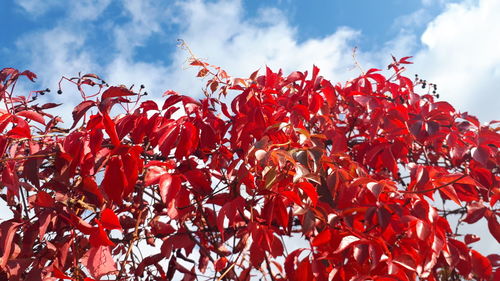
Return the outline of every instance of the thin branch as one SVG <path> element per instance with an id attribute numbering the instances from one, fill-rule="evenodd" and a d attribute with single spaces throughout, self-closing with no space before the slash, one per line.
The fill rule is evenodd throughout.
<path id="1" fill-rule="evenodd" d="M 128 247 L 127 252 L 123 261 L 122 260 L 122 265 L 119 272 L 118 277 L 117 275 L 117 280 L 121 280 L 121 278 L 124 272 L 125 268 L 125 264 L 127 261 L 132 251 L 132 247 L 134 242 L 138 240 L 139 236 L 138 233 L 140 224 L 141 224 L 142 215 L 145 209 L 141 209 L 138 216 L 136 223 L 135 228 L 132 239 L 130 241 Z"/>
<path id="2" fill-rule="evenodd" d="M 0 159 L 0 163 L 5 162 L 11 161 L 22 160 L 33 158 L 43 158 L 47 157 L 54 156 L 57 154 L 55 153 L 48 153 L 48 154 L 30 155 L 17 157 L 11 158 L 6 158 Z"/>
<path id="3" fill-rule="evenodd" d="M 407 193 L 418 194 L 430 192 L 435 191 L 447 186 L 455 183 L 467 176 L 468 175 L 464 174 L 463 175 L 445 184 L 443 184 L 437 187 L 425 190 L 411 191 L 400 191 L 403 193 Z"/>

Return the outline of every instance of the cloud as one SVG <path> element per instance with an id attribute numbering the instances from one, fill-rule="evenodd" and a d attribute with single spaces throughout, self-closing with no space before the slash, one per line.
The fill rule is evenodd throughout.
<path id="1" fill-rule="evenodd" d="M 443 100 L 451 101 L 458 109 L 469 112 L 480 117 L 482 121 L 500 118 L 498 111 L 500 107 L 500 86 L 498 82 L 500 77 L 500 37 L 494 35 L 500 33 L 500 21 L 497 20 L 500 13 L 500 2 L 493 0 L 482 0 L 480 1 L 447 4 L 446 10 L 430 22 L 421 37 L 421 41 L 424 47 L 415 56 L 415 67 L 410 68 L 429 81 L 438 85 L 439 94 Z"/>
<path id="2" fill-rule="evenodd" d="M 357 71 L 349 71 L 353 64 L 351 56 L 352 42 L 359 36 L 361 32 L 345 27 L 339 28 L 333 33 L 322 38 L 313 38 L 299 43 L 296 28 L 292 26 L 282 12 L 274 8 L 267 8 L 258 12 L 255 17 L 248 17 L 241 1 L 181 1 L 169 6 L 159 1 L 122 1 L 119 12 L 122 20 L 118 21 L 102 18 L 112 45 L 105 56 L 99 56 L 100 48 L 92 45 L 92 38 L 98 31 L 94 25 L 84 23 L 99 19 L 110 4 L 110 0 L 89 0 L 70 2 L 69 12 L 51 30 L 44 30 L 25 36 L 17 42 L 18 47 L 26 54 L 31 69 L 41 74 L 43 87 L 53 87 L 62 75 L 76 75 L 79 71 L 86 72 L 103 73 L 108 82 L 122 84 L 143 83 L 155 93 L 161 93 L 166 89 L 176 89 L 184 93 L 200 96 L 203 81 L 195 77 L 196 69 L 186 69 L 187 52 L 177 49 L 170 55 L 165 52 L 165 57 L 153 62 L 146 62 L 135 56 L 138 48 L 144 46 L 150 38 L 168 38 L 170 41 L 177 36 L 162 31 L 165 25 L 176 25 L 178 30 L 177 37 L 184 39 L 199 57 L 222 67 L 235 76 L 247 76 L 254 71 L 267 65 L 274 69 L 283 68 L 286 73 L 295 70 L 310 70 L 314 63 L 323 70 L 323 75 L 335 80 L 346 80 L 356 75 Z M 36 2 L 20 0 L 19 4 L 31 11 L 35 10 Z"/>
<path id="3" fill-rule="evenodd" d="M 114 37 L 114 42 L 115 46 L 118 51 L 120 56 L 130 58 L 134 55 L 135 48 L 143 46 L 145 41 L 152 36 L 164 36 L 162 29 L 162 24 L 169 21 L 171 11 L 160 1 L 132 0 L 123 2 L 123 12 L 128 21 L 121 24 L 114 24 L 112 30 Z"/>
<path id="4" fill-rule="evenodd" d="M 97 19 L 104 12 L 111 2 L 113 0 L 79 0 L 77 1 L 68 1 L 67 5 L 71 6 L 67 9 L 70 11 L 69 17 L 73 20 L 84 21 L 88 20 L 92 21 Z"/>
<path id="5" fill-rule="evenodd" d="M 197 57 L 218 65 L 229 72 L 232 76 L 246 77 L 256 70 L 263 68 L 267 65 L 276 71 L 281 67 L 285 73 L 297 70 L 311 70 L 314 63 L 321 68 L 323 75 L 335 80 L 345 80 L 357 74 L 349 70 L 353 64 L 351 53 L 353 46 L 352 42 L 361 34 L 357 31 L 346 27 L 338 28 L 335 32 L 322 38 L 314 38 L 299 42 L 296 28 L 291 25 L 281 11 L 271 8 L 259 11 L 255 17 L 247 18 L 244 12 L 241 1 L 222 1 L 212 2 L 191 1 L 179 3 L 180 10 L 176 20 L 181 30 L 179 36 L 187 42 Z M 173 77 L 177 87 L 183 91 L 193 84 L 193 79 L 182 78 L 191 76 L 183 69 L 174 70 Z M 188 54 L 182 50 L 177 50 L 172 64 L 173 68 L 183 64 Z"/>
<path id="6" fill-rule="evenodd" d="M 67 12 L 70 18 L 75 21 L 78 20 L 95 20 L 108 6 L 112 0 L 77 0 L 71 1 L 49 0 L 39 1 L 41 0 L 15 0 L 15 3 L 27 13 L 37 18 L 53 10 L 63 11 Z"/>
<path id="7" fill-rule="evenodd" d="M 37 34 L 30 34 L 18 40 L 16 44 L 23 55 L 29 59 L 32 70 L 39 74 L 43 84 L 52 85 L 56 85 L 62 75 L 71 74 L 75 74 L 79 72 L 89 72 L 98 67 L 97 66 L 85 45 L 85 34 L 76 34 L 62 27 L 57 27 L 51 30 Z"/>
<path id="8" fill-rule="evenodd" d="M 54 0 L 48 0 L 44 1 L 34 0 L 15 0 L 15 3 L 25 11 L 33 16 L 39 16 L 44 14 L 50 10 L 50 9 L 64 5 L 64 1 Z"/>

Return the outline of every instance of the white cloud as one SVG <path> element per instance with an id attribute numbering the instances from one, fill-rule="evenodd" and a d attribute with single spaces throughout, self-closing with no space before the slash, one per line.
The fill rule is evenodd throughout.
<path id="1" fill-rule="evenodd" d="M 40 74 L 40 78 L 45 85 L 56 85 L 62 75 L 75 75 L 79 72 L 89 72 L 98 67 L 91 55 L 85 48 L 85 34 L 77 34 L 62 27 L 57 27 L 51 30 L 37 34 L 30 34 L 22 38 L 16 42 L 23 55 L 28 57 L 33 71 Z"/>
<path id="2" fill-rule="evenodd" d="M 54 0 L 48 0 L 44 1 L 36 0 L 15 0 L 15 3 L 19 6 L 26 12 L 34 16 L 39 16 L 45 13 L 51 9 L 60 6 L 64 5 L 64 1 Z"/>
<path id="3" fill-rule="evenodd" d="M 430 22 L 421 38 L 424 48 L 415 55 L 415 66 L 411 68 L 430 81 L 437 84 L 440 95 L 443 100 L 449 101 L 459 109 L 478 116 L 484 121 L 500 118 L 498 111 L 500 107 L 500 86 L 498 82 L 500 77 L 500 37 L 495 35 L 500 33 L 500 22 L 497 17 L 500 12 L 500 2 L 493 0 L 482 0 L 480 1 L 448 4 L 444 12 Z"/>
<path id="4" fill-rule="evenodd" d="M 246 20 L 241 1 L 222 1 L 214 2 L 190 1 L 179 4 L 181 9 L 177 19 L 182 31 L 179 36 L 186 41 L 198 57 L 226 69 L 230 75 L 246 77 L 256 70 L 263 68 L 267 65 L 276 71 L 281 67 L 285 73 L 296 70 L 311 70 L 313 63 L 320 67 L 324 76 L 337 80 L 345 80 L 355 75 L 355 72 L 348 72 L 353 64 L 351 57 L 352 40 L 359 36 L 359 32 L 348 28 L 340 28 L 335 32 L 323 38 L 309 39 L 303 42 L 298 41 L 296 28 L 291 25 L 280 11 L 275 9 L 268 9 L 260 11 L 256 17 Z M 190 75 L 185 70 L 175 69 L 186 60 L 187 54 L 184 50 L 178 50 L 174 57 L 172 81 L 176 81 L 177 87 L 182 91 L 188 90 L 194 82 Z"/>
<path id="5" fill-rule="evenodd" d="M 95 20 L 108 6 L 112 0 L 75 0 L 71 1 L 51 0 L 15 0 L 15 3 L 26 12 L 35 17 L 40 16 L 54 9 L 66 8 L 63 11 L 68 11 L 71 19 L 74 20 Z"/>
<path id="6" fill-rule="evenodd" d="M 162 36 L 161 25 L 170 18 L 170 10 L 160 1 L 131 0 L 129 1 L 123 1 L 124 14 L 130 20 L 124 24 L 114 25 L 112 29 L 114 34 L 115 46 L 120 54 L 119 55 L 129 58 L 133 55 L 136 47 L 143 46 L 145 41 L 154 35 L 157 36 Z"/>
<path id="7" fill-rule="evenodd" d="M 161 64 L 148 63 L 144 62 L 136 62 L 126 58 L 118 57 L 106 66 L 106 78 L 109 83 L 121 85 L 119 84 L 130 86 L 135 84 L 135 90 L 138 90 L 138 88 L 141 84 L 146 86 L 145 92 L 146 91 L 156 97 L 161 96 L 168 86 L 168 81 L 166 78 L 169 74 L 169 69 Z"/>
<path id="8" fill-rule="evenodd" d="M 70 13 L 70 18 L 74 20 L 95 20 L 101 15 L 111 2 L 112 0 L 76 0 L 68 1 L 66 5 L 70 5 L 69 9 Z M 60 2 L 65 2 L 64 0 Z"/>

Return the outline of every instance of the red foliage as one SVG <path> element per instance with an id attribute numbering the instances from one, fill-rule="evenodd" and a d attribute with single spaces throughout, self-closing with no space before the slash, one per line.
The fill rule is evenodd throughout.
<path id="1" fill-rule="evenodd" d="M 221 69 L 194 59 L 191 64 L 201 68 L 198 76 L 209 78 L 204 99 L 198 100 L 168 90 L 162 105 L 151 100 L 140 102 L 143 93 L 120 87 L 108 87 L 97 75 L 89 74 L 65 80 L 76 85 L 84 100 L 73 111 L 73 124 L 70 129 L 58 128 L 59 119 L 47 112 L 58 104 L 37 104 L 35 99 L 48 91 L 35 91 L 27 96 L 14 96 L 13 91 L 18 78 L 25 76 L 31 80 L 37 78 L 32 72 L 6 68 L 0 71 L 0 98 L 5 106 L 0 112 L 0 176 L 3 192 L 0 196 L 13 212 L 13 218 L 0 223 L 0 280 L 98 280 L 107 276 L 115 280 L 134 280 L 142 276 L 149 280 L 169 280 L 174 277 L 190 280 L 209 275 L 218 280 L 247 280 L 254 276 L 267 275 L 269 280 L 453 280 L 460 278 L 492 280 L 499 276 L 499 255 L 485 257 L 469 247 L 480 238 L 473 234 L 462 236 L 451 229 L 448 220 L 450 214 L 463 214 L 462 223 L 474 223 L 485 217 L 490 233 L 500 242 L 500 233 L 498 201 L 500 197 L 500 137 L 496 121 L 483 126 L 474 116 L 458 112 L 447 102 L 437 100 L 431 92 L 422 95 L 416 94 L 414 86 L 428 86 L 421 80 L 412 81 L 401 74 L 409 58 L 404 58 L 389 65 L 395 73 L 387 79 L 375 68 L 344 84 L 333 84 L 319 75 L 319 69 L 314 67 L 312 73 L 294 72 L 288 76 L 266 69 L 265 75 L 253 74 L 249 79 L 231 78 Z M 432 204 L 437 192 L 441 198 L 458 203 L 457 210 L 442 210 Z M 284 242 L 283 237 L 308 241 L 309 247 L 301 248 Z M 156 251 L 137 253 L 146 243 L 156 247 Z M 82 86 L 98 89 L 92 94 L 87 94 Z M 230 103 L 225 103 L 227 93 L 234 97 Z"/>

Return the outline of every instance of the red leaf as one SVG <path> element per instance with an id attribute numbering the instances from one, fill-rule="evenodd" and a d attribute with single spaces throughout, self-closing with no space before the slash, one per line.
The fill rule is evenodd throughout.
<path id="1" fill-rule="evenodd" d="M 335 90 L 332 84 L 327 80 L 322 80 L 321 82 L 322 88 L 321 90 L 325 97 L 329 107 L 332 108 L 336 103 L 336 99 Z"/>
<path id="2" fill-rule="evenodd" d="M 318 235 L 314 237 L 312 241 L 312 245 L 315 246 L 321 245 L 330 242 L 332 237 L 331 236 L 331 231 L 328 229 L 326 229 L 318 234 Z"/>
<path id="3" fill-rule="evenodd" d="M 5 164 L 4 163 L 2 174 L 1 181 L 4 186 L 7 186 L 8 191 L 17 196 L 19 196 L 19 180 L 15 171 L 15 162 L 12 161 Z"/>
<path id="4" fill-rule="evenodd" d="M 166 99 L 162 107 L 162 111 L 163 110 L 167 109 L 173 105 L 174 105 L 182 100 L 182 97 L 176 93 L 174 91 L 172 95 Z"/>
<path id="5" fill-rule="evenodd" d="M 158 134 L 162 136 L 158 139 L 159 148 L 163 155 L 169 155 L 171 150 L 174 146 L 174 145 L 178 138 L 179 131 L 179 127 L 174 124 L 174 125 L 170 126 L 158 133 Z"/>
<path id="6" fill-rule="evenodd" d="M 424 240 L 428 238 L 429 234 L 431 233 L 431 229 L 428 223 L 419 219 L 417 219 L 415 227 L 416 227 L 416 232 L 417 236 L 420 240 Z"/>
<path id="7" fill-rule="evenodd" d="M 480 240 L 480 237 L 477 236 L 473 234 L 466 234 L 464 238 L 464 242 L 467 244 L 470 244 L 476 242 Z"/>
<path id="8" fill-rule="evenodd" d="M 11 129 L 7 134 L 9 137 L 18 139 L 21 138 L 31 138 L 30 126 L 29 125 L 24 119 L 17 117 L 16 118 L 16 126 Z"/>
<path id="9" fill-rule="evenodd" d="M 316 206 L 318 199 L 318 195 L 316 189 L 311 183 L 307 182 L 300 182 L 302 183 L 298 183 L 297 186 L 298 187 L 304 191 L 311 200 L 313 206 Z"/>
<path id="10" fill-rule="evenodd" d="M 334 252 L 334 253 L 338 253 L 341 252 L 360 240 L 358 237 L 352 235 L 348 235 L 348 236 L 343 237 L 338 247 Z"/>
<path id="11" fill-rule="evenodd" d="M 120 145 L 120 141 L 118 136 L 117 133 L 115 124 L 111 119 L 107 113 L 103 113 L 103 123 L 106 131 L 109 136 L 112 143 L 115 147 L 118 147 Z"/>
<path id="12" fill-rule="evenodd" d="M 25 117 L 29 119 L 45 125 L 45 121 L 42 115 L 34 111 L 19 111 L 21 112 L 17 112 L 16 115 Z"/>
<path id="13" fill-rule="evenodd" d="M 471 224 L 476 222 L 484 216 L 485 212 L 487 209 L 482 203 L 478 202 L 473 202 L 467 205 L 467 216 L 463 219 L 461 220 Z"/>
<path id="14" fill-rule="evenodd" d="M 193 169 L 195 170 L 189 170 L 183 173 L 183 174 L 196 192 L 202 194 L 208 194 L 212 191 L 210 182 L 209 178 L 203 171 L 198 169 Z"/>
<path id="15" fill-rule="evenodd" d="M 224 221 L 227 216 L 228 220 L 228 225 L 231 226 L 233 224 L 237 214 L 239 212 L 243 213 L 246 201 L 242 197 L 238 197 L 233 200 L 229 202 L 226 203 L 220 210 L 217 217 L 217 226 L 219 230 L 221 233 L 222 238 L 224 239 Z"/>
<path id="16" fill-rule="evenodd" d="M 295 81 L 304 79 L 304 74 L 300 72 L 296 71 L 290 73 L 286 79 L 285 82 L 285 84 L 289 84 L 295 82 Z"/>
<path id="17" fill-rule="evenodd" d="M 471 149 L 473 159 L 478 162 L 482 165 L 486 167 L 489 157 L 489 151 L 488 147 L 484 145 L 480 145 L 480 146 Z"/>
<path id="18" fill-rule="evenodd" d="M 0 268 L 5 270 L 14 245 L 13 240 L 17 230 L 22 224 L 22 223 L 13 222 L 9 221 L 5 221 L 0 224 L 1 236 L 0 235 L 1 246 L 3 251 L 3 255 L 0 262 Z"/>
<path id="19" fill-rule="evenodd" d="M 471 250 L 471 252 L 472 272 L 476 275 L 485 280 L 489 279 L 492 273 L 492 266 L 489 260 L 476 251 L 475 250 Z"/>
<path id="20" fill-rule="evenodd" d="M 124 189 L 127 184 L 126 178 L 124 172 L 123 164 L 120 157 L 114 156 L 109 159 L 109 160 L 107 165 L 102 183 L 103 188 L 106 193 L 110 199 L 116 203 L 121 203 L 123 198 L 122 199 Z"/>
<path id="21" fill-rule="evenodd" d="M 123 166 L 126 171 L 125 175 L 127 184 L 124 186 L 124 190 L 123 195 L 125 197 L 132 193 L 134 191 L 135 185 L 138 179 L 139 172 L 143 170 L 143 161 L 140 157 L 140 153 L 142 152 L 142 147 L 138 146 L 130 147 L 126 153 L 122 153 L 122 160 Z"/>
<path id="22" fill-rule="evenodd" d="M 55 103 L 46 103 L 40 106 L 41 109 L 48 109 L 56 107 L 61 105 L 62 103 L 59 104 Z"/>
<path id="23" fill-rule="evenodd" d="M 49 208 L 54 206 L 55 202 L 54 198 L 46 192 L 44 191 L 39 191 L 36 196 L 36 198 L 34 202 L 34 204 L 40 207 L 44 207 Z"/>
<path id="24" fill-rule="evenodd" d="M 399 60 L 400 65 L 401 64 L 412 64 L 414 63 L 407 60 L 413 57 L 411 56 L 407 56 L 402 58 Z"/>
<path id="25" fill-rule="evenodd" d="M 72 278 L 66 275 L 60 270 L 55 266 L 53 266 L 53 276 L 57 278 L 68 279 L 72 279 Z"/>
<path id="26" fill-rule="evenodd" d="M 284 267 L 285 267 L 285 271 L 288 277 L 289 277 L 293 276 L 296 271 L 295 269 L 295 265 L 298 264 L 298 260 L 299 256 L 302 252 L 302 251 L 307 250 L 304 248 L 300 248 L 295 250 L 289 254 L 288 255 L 285 260 Z"/>
<path id="27" fill-rule="evenodd" d="M 500 243 L 500 225 L 497 220 L 496 216 L 497 215 L 489 210 L 488 211 L 486 214 L 486 217 L 488 221 L 488 227 L 490 232 L 496 240 Z"/>
<path id="28" fill-rule="evenodd" d="M 392 260 L 396 263 L 412 271 L 415 271 L 416 267 L 416 263 L 413 257 L 407 254 L 399 254 Z"/>
<path id="29" fill-rule="evenodd" d="M 111 209 L 107 208 L 101 212 L 101 216 L 100 220 L 104 228 L 109 230 L 114 229 L 123 229 L 117 216 Z"/>
<path id="30" fill-rule="evenodd" d="M 308 109 L 305 105 L 300 104 L 296 104 L 292 109 L 294 112 L 300 115 L 307 121 L 311 120 L 310 119 L 310 113 Z"/>
<path id="31" fill-rule="evenodd" d="M 85 176 L 83 179 L 82 183 L 82 187 L 84 191 L 88 192 L 96 196 L 99 203 L 102 203 L 103 201 L 103 196 L 96 183 L 93 177 L 91 176 Z"/>
<path id="32" fill-rule="evenodd" d="M 85 234 L 90 235 L 94 233 L 97 229 L 96 227 L 92 227 L 89 223 L 85 221 L 81 218 L 73 214 L 71 214 L 69 222 L 80 231 Z"/>
<path id="33" fill-rule="evenodd" d="M 226 266 L 227 264 L 227 259 L 226 257 L 222 257 L 215 261 L 215 271 L 218 272 L 222 271 Z"/>
<path id="34" fill-rule="evenodd" d="M 139 108 L 143 108 L 144 112 L 150 111 L 151 110 L 155 110 L 155 111 L 159 110 L 158 105 L 153 101 L 150 100 L 142 102 Z"/>
<path id="35" fill-rule="evenodd" d="M 177 230 L 170 224 L 169 224 L 159 221 L 156 220 L 151 223 L 151 230 L 154 235 L 163 236 L 169 235 L 175 232 Z"/>
<path id="36" fill-rule="evenodd" d="M 117 270 L 116 264 L 111 254 L 110 247 L 106 246 L 100 246 L 96 247 L 91 247 L 86 253 L 79 261 L 88 269 L 90 273 L 94 278 L 99 279 L 103 276 L 109 274 L 116 274 Z"/>
<path id="37" fill-rule="evenodd" d="M 314 114 L 317 113 L 320 108 L 323 104 L 323 100 L 321 96 L 318 94 L 312 94 L 310 98 L 309 108 L 310 112 Z"/>
<path id="38" fill-rule="evenodd" d="M 156 184 L 158 183 L 162 175 L 166 173 L 166 171 L 163 167 L 153 166 L 151 167 L 149 167 L 144 178 L 144 184 L 147 186 L 151 185 Z M 148 163 L 148 165 L 150 164 L 152 163 Z"/>
<path id="39" fill-rule="evenodd" d="M 74 121 L 72 127 L 71 125 L 71 129 L 75 127 L 78 122 L 85 114 L 90 108 L 96 105 L 96 103 L 95 102 L 91 100 L 87 100 L 82 102 L 75 107 L 72 113 L 73 119 Z"/>
<path id="40" fill-rule="evenodd" d="M 198 133 L 198 129 L 190 122 L 185 122 L 183 128 L 180 134 L 179 142 L 176 149 L 175 156 L 178 160 L 184 156 L 188 156 L 196 150 L 198 143 L 199 138 Z"/>
<path id="41" fill-rule="evenodd" d="M 457 205 L 462 206 L 461 202 L 455 189 L 452 185 L 447 185 L 445 186 L 444 186 L 440 189 L 439 190 L 447 197 L 456 203 Z"/>
<path id="42" fill-rule="evenodd" d="M 107 234 L 99 221 L 97 221 L 98 226 L 93 229 L 92 232 L 89 237 L 90 243 L 92 247 L 107 246 L 113 246 L 115 245 L 109 238 Z"/>
<path id="43" fill-rule="evenodd" d="M 6 127 L 12 122 L 12 119 L 16 116 L 7 113 L 3 114 L 4 113 L 0 114 L 0 132 L 3 132 Z"/>
<path id="44" fill-rule="evenodd" d="M 179 176 L 177 175 L 173 175 L 166 173 L 160 177 L 159 182 L 159 189 L 162 200 L 165 204 L 169 204 L 175 197 L 179 191 L 181 187 L 181 180 Z"/>
<path id="45" fill-rule="evenodd" d="M 18 75 L 23 75 L 25 76 L 33 82 L 34 82 L 35 78 L 37 78 L 37 75 L 34 73 L 28 70 L 26 70 L 21 73 Z"/>
<path id="46" fill-rule="evenodd" d="M 298 265 L 297 271 L 295 273 L 296 280 L 313 280 L 313 274 L 311 264 L 308 258 L 304 258 Z"/>
<path id="47" fill-rule="evenodd" d="M 285 197 L 287 198 L 298 205 L 301 206 L 303 205 L 303 203 L 299 196 L 296 192 L 292 191 L 281 191 L 280 194 Z"/>
<path id="48" fill-rule="evenodd" d="M 375 182 L 368 182 L 366 186 L 373 194 L 378 201 L 379 196 L 383 189 L 383 184 Z"/>
<path id="49" fill-rule="evenodd" d="M 120 87 L 112 86 L 105 91 L 103 92 L 102 97 L 103 100 L 107 98 L 117 97 L 130 96 L 136 95 L 131 91 L 129 90 L 124 87 Z"/>

